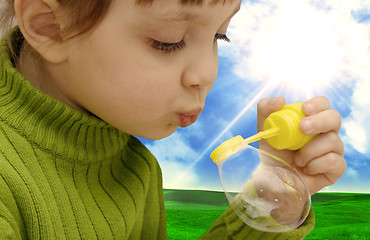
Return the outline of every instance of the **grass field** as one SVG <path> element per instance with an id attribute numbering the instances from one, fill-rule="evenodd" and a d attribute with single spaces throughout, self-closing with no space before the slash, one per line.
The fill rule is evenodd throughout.
<path id="1" fill-rule="evenodd" d="M 304 239 L 319 240 L 325 239 L 332 240 L 358 240 L 356 239 L 370 240 L 370 194 L 342 193 L 317 193 L 312 198 L 313 206 L 316 218 L 315 229 Z M 223 192 L 218 192 L 194 190 L 164 190 L 165 203 L 167 218 L 168 235 L 170 240 L 192 240 L 196 239 L 203 234 L 227 207 L 228 203 Z"/>

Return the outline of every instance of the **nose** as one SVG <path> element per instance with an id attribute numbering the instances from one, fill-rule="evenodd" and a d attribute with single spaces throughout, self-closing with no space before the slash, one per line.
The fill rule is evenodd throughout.
<path id="1" fill-rule="evenodd" d="M 196 52 L 189 60 L 189 64 L 184 70 L 181 77 L 181 82 L 184 87 L 193 87 L 206 90 L 208 93 L 216 79 L 217 75 L 218 67 L 218 56 L 217 49 L 210 49 L 206 51 L 205 50 Z"/>

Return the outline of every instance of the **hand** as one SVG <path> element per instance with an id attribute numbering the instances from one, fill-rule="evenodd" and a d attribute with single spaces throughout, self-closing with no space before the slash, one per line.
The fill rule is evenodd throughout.
<path id="1" fill-rule="evenodd" d="M 315 97 L 303 103 L 303 111 L 307 116 L 300 121 L 300 128 L 303 133 L 309 135 L 318 135 L 301 149 L 295 151 L 283 150 L 276 150 L 269 145 L 266 140 L 261 140 L 259 143 L 260 148 L 279 157 L 292 165 L 300 173 L 307 185 L 311 194 L 312 195 L 327 186 L 334 184 L 344 173 L 346 169 L 346 163 L 344 157 L 344 149 L 343 144 L 338 134 L 341 124 L 341 117 L 337 111 L 329 109 L 330 103 L 325 97 Z M 263 131 L 263 124 L 267 116 L 276 111 L 280 110 L 285 104 L 285 99 L 281 97 L 277 98 L 263 98 L 258 104 L 257 115 L 257 131 Z"/>

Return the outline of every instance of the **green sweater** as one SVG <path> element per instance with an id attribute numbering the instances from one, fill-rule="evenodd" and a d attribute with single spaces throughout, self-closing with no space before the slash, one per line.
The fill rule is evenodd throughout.
<path id="1" fill-rule="evenodd" d="M 118 130 L 93 115 L 80 112 L 44 94 L 32 86 L 14 67 L 8 51 L 7 40 L 2 40 L 0 48 L 0 239 L 154 239 L 167 240 L 166 221 L 163 196 L 161 171 L 156 159 L 137 139 Z M 230 207 L 200 239 L 301 239 L 313 228 L 314 218 L 312 213 L 303 226 L 292 232 L 280 234 L 259 232 L 250 228 L 241 221 Z M 19 31 L 14 31 L 12 43 L 17 53 L 22 42 Z"/>

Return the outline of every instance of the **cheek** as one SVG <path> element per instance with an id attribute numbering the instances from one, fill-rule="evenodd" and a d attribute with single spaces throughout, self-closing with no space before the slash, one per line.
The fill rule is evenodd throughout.
<path id="1" fill-rule="evenodd" d="M 75 86 L 81 89 L 86 89 L 84 99 L 80 99 L 89 110 L 101 105 L 98 110 L 114 111 L 118 114 L 117 109 L 124 114 L 128 111 L 132 111 L 139 113 L 140 111 L 148 113 L 149 109 L 154 115 L 155 111 L 159 114 L 167 108 L 171 108 L 179 94 L 180 81 L 178 71 L 171 70 L 159 61 L 154 61 L 150 56 L 145 56 L 145 52 L 138 53 L 127 47 L 123 46 L 114 49 L 93 47 L 100 50 L 93 52 L 88 52 L 84 58 L 86 65 L 81 69 L 76 69 L 77 71 L 87 73 L 85 80 L 81 82 L 82 86 Z"/>
<path id="2" fill-rule="evenodd" d="M 179 80 L 176 73 L 168 70 L 165 66 L 160 66 L 159 62 L 153 62 L 151 63 L 145 62 L 145 58 L 140 58 L 140 64 L 135 63 L 131 57 L 129 62 L 120 56 L 118 60 L 113 62 L 111 66 L 106 66 L 111 69 L 106 80 L 107 88 L 111 89 L 113 95 L 122 97 L 135 104 L 145 103 L 144 107 L 159 107 L 167 102 L 173 102 L 178 94 Z M 116 64 L 119 62 L 123 64 Z"/>

